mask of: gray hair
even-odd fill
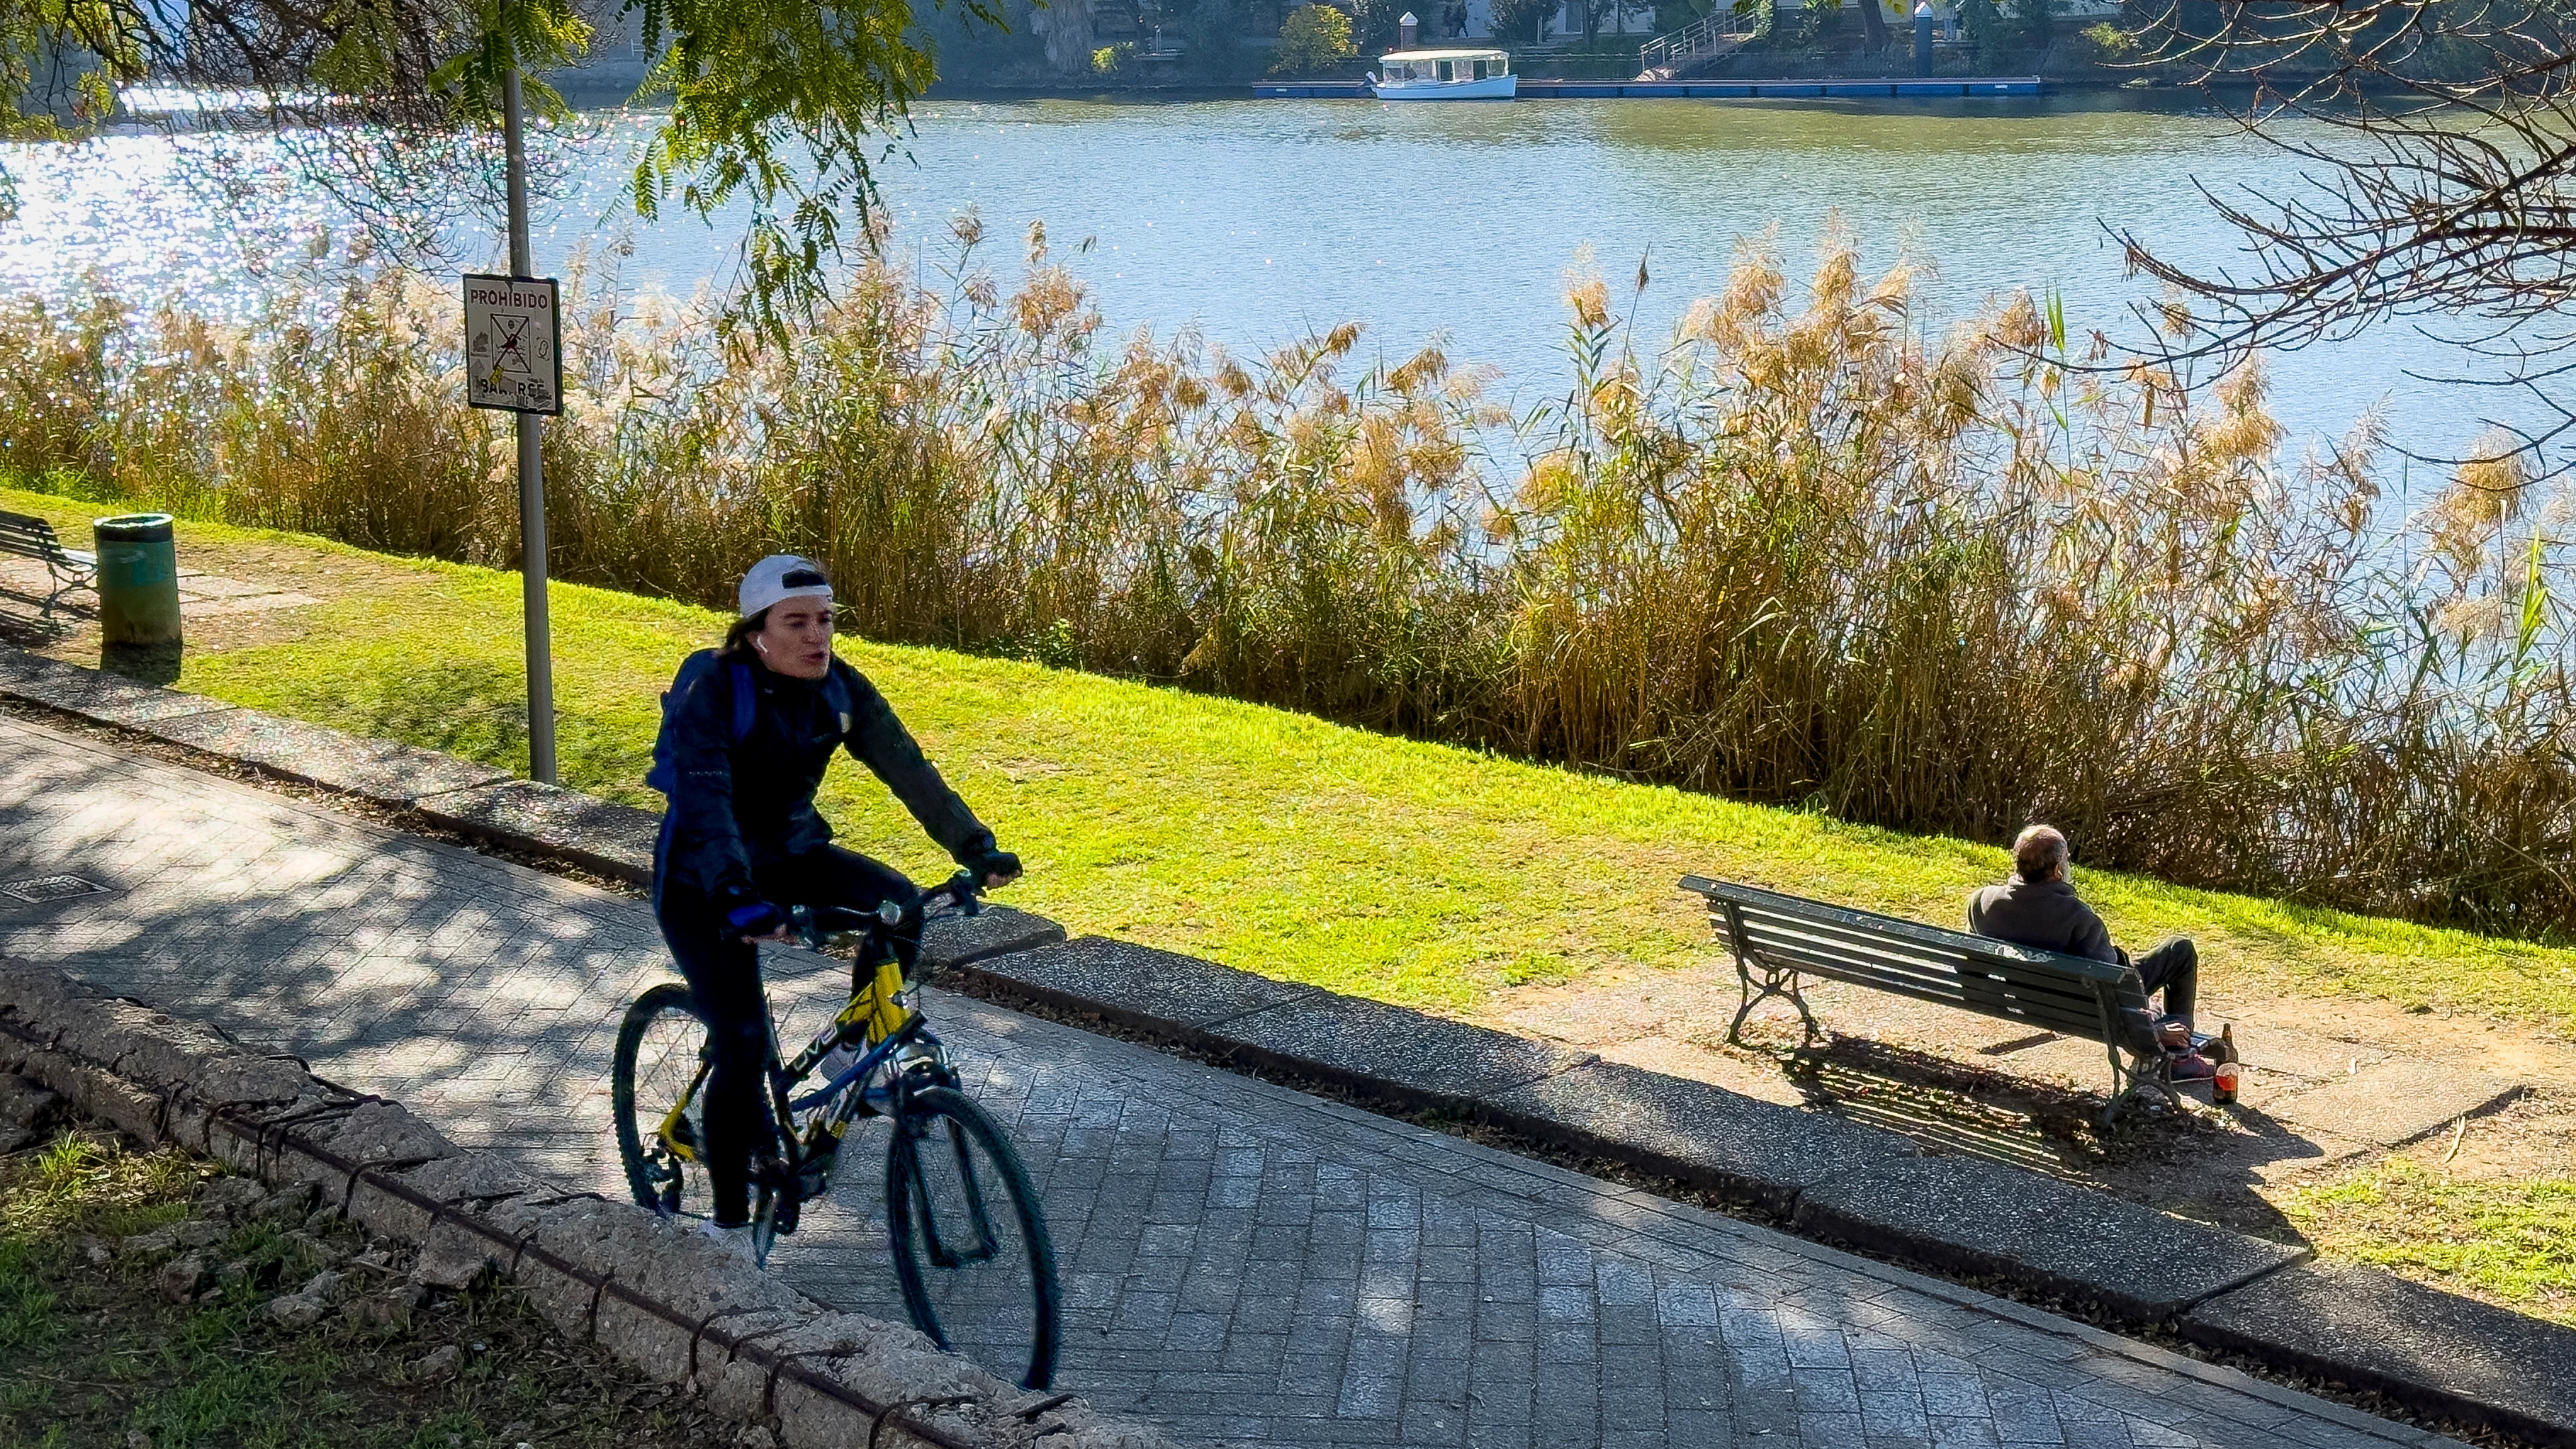
[[[2051,825],[2039,824],[2027,827],[2016,837],[2012,849],[2016,873],[2025,881],[2035,883],[2047,880],[2068,861],[2070,851],[2065,835]]]

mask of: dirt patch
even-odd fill
[[[2576,1097],[2553,1091],[2530,1095],[2494,1114],[2461,1123],[2458,1133],[2436,1135],[2407,1150],[2409,1156],[2462,1182],[2522,1182],[2567,1174],[2576,1163]]]
[[[68,1122],[0,1161],[0,1358],[0,1441],[31,1444],[151,1446],[213,1443],[281,1449],[696,1449],[769,1443],[554,1333],[510,1288],[481,1282],[460,1293],[437,1291],[412,1276],[408,1250],[368,1238],[303,1192],[278,1192],[175,1151],[145,1149],[94,1123]]]

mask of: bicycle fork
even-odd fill
[[[1000,1245],[993,1228],[982,1187],[973,1165],[965,1132],[951,1123],[947,1130],[972,1236],[962,1250],[942,1231],[940,1215],[933,1202],[920,1144],[932,1134],[931,1124],[898,1121],[893,1149],[905,1156],[914,1213],[928,1258],[942,1270],[988,1261],[997,1256]]]

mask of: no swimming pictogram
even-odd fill
[[[475,407],[554,415],[562,413],[562,370],[557,321],[558,288],[554,280],[467,274],[463,277],[465,349],[470,404]]]

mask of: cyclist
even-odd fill
[[[703,1098],[703,1154],[714,1206],[706,1234],[748,1246],[750,1153],[770,1111],[763,1076],[770,1034],[756,943],[786,939],[791,905],[869,909],[890,898],[909,905],[919,893],[904,875],[883,863],[828,843],[832,831],[811,803],[833,751],[844,747],[882,779],[936,843],[990,887],[1018,876],[1021,867],[942,778],[875,687],[831,648],[833,608],[830,585],[821,567],[802,557],[774,554],[758,562],[739,583],[737,619],[720,648],[690,655],[667,693],[650,783],[669,799],[657,843],[652,895],[657,919],[708,1031],[714,1058]],[[897,950],[908,972],[918,923]]]

